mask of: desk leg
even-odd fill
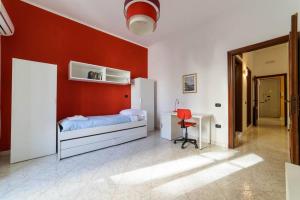
[[[208,117],[209,123],[209,144],[213,144],[212,143],[211,140],[212,142],[211,135],[211,117]]]
[[[202,149],[202,119],[199,119],[199,126],[198,141],[198,146],[201,151]]]
[[[206,117],[204,118],[200,118],[199,121],[199,126],[198,141],[198,146],[200,150],[201,150],[209,146],[210,145],[208,145],[204,147],[202,145],[202,126],[204,122],[205,128],[206,130],[207,128],[206,126],[208,125],[209,126],[207,132],[208,130],[208,144],[211,144],[211,119],[210,117],[206,118]],[[208,123],[206,123],[206,120],[208,120]],[[204,120],[205,122],[202,121]]]

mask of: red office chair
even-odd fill
[[[195,148],[198,148],[197,141],[198,140],[193,139],[189,139],[188,136],[187,128],[190,127],[194,127],[196,124],[197,123],[189,122],[184,121],[192,118],[191,110],[187,109],[177,109],[177,117],[182,120],[177,124],[181,125],[181,128],[186,130],[185,133],[185,137],[182,137],[184,138],[174,140],[174,144],[176,144],[178,142],[183,142],[183,143],[181,147],[183,149],[186,147],[184,146],[186,143],[190,143],[195,145]]]

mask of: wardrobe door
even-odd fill
[[[12,80],[12,107],[11,130],[11,163],[13,163],[40,157],[56,153],[56,101],[57,79],[57,66],[55,65],[17,59],[13,59]]]

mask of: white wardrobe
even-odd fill
[[[12,78],[12,105],[11,128],[11,157],[10,162],[13,163],[57,153],[56,152],[56,101],[57,79],[57,66],[55,65],[30,61],[18,59],[13,59]]]
[[[147,111],[147,118],[148,122],[147,127],[148,125],[148,131],[152,131],[155,129],[154,122],[154,117],[155,113],[154,108],[154,101],[155,103],[154,96],[154,85],[155,85],[153,80],[151,80],[143,78],[137,78],[133,80],[131,88],[131,107],[137,109],[142,109]]]

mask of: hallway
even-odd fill
[[[283,126],[273,125],[260,125],[258,126],[249,128],[243,136],[242,139],[242,144],[239,150],[247,149],[248,150],[252,150],[258,153],[267,153],[271,155],[275,154],[279,159],[279,156],[282,160],[287,161],[289,156],[288,151],[288,133],[287,128]]]

